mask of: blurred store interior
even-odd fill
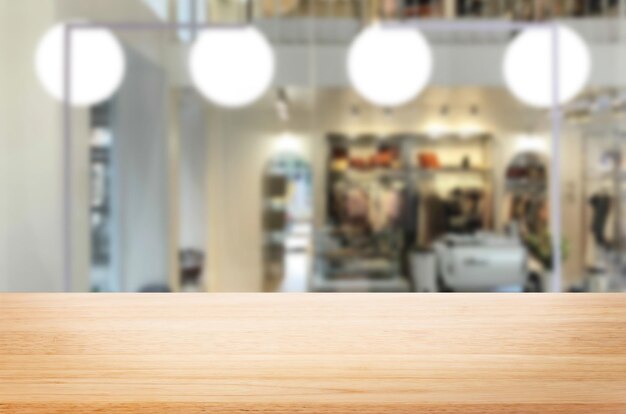
[[[626,168],[626,0],[67,0],[22,0],[0,3],[0,291],[153,292],[601,292],[626,290]],[[502,64],[509,45],[525,32],[521,23],[553,25],[554,21],[570,28],[588,49],[590,69],[580,88],[557,105],[530,105],[510,90]],[[356,88],[349,60],[358,33],[382,21],[420,29],[432,53],[432,66],[419,93],[400,104],[380,104]],[[220,104],[219,99],[207,99],[190,66],[194,48],[212,26],[255,27],[268,42],[276,62],[269,87],[245,105]],[[42,38],[55,24],[78,21],[71,34],[90,33],[89,24],[104,24],[121,46],[124,66],[122,83],[105,99],[80,105],[64,105],[63,98],[81,92],[80,74],[63,73],[38,52]],[[555,72],[563,92],[581,66],[563,59]],[[510,71],[532,71],[552,56],[540,49]],[[51,72],[53,85],[68,79],[75,84],[56,99],[47,91],[41,74]],[[382,67],[388,82],[399,81],[406,72],[399,64],[397,79],[384,58],[373,57],[371,68]],[[242,66],[242,85],[264,71],[260,65]],[[103,57],[106,47],[91,49],[93,63]]]

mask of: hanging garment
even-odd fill
[[[591,231],[597,244],[602,247],[607,248],[609,244],[605,235],[606,224],[610,213],[612,200],[610,196],[605,194],[595,194],[589,201],[592,208],[592,216]]]
[[[373,232],[379,232],[387,230],[397,223],[400,215],[400,206],[401,202],[399,193],[396,189],[387,188],[379,184],[375,184],[370,189],[369,212],[368,216],[370,225]]]
[[[438,195],[432,194],[425,199],[425,215],[423,218],[427,227],[425,234],[425,245],[429,246],[437,239],[445,234],[447,225],[444,204],[444,202]]]
[[[482,211],[483,224],[485,229],[494,229],[495,225],[495,219],[493,209],[494,208],[493,204],[492,193],[487,190],[484,193],[484,197]]]
[[[400,220],[400,226],[404,234],[405,243],[408,248],[412,248],[416,246],[418,242],[419,226],[419,216],[420,196],[417,191],[410,191],[409,189],[405,189],[402,194],[403,203],[402,204],[402,210]]]
[[[588,12],[591,14],[601,14],[602,10],[603,0],[588,0]]]
[[[359,220],[364,219],[368,216],[369,202],[369,198],[367,193],[362,188],[354,187],[348,190],[346,194],[346,211],[347,217],[351,220]]]
[[[337,223],[341,222],[345,217],[345,211],[347,184],[343,181],[336,181],[328,193],[327,212],[328,218]]]

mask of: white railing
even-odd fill
[[[293,17],[291,18],[261,19],[255,22],[266,34],[272,42],[282,44],[305,44],[309,43],[322,44],[345,44],[350,42],[363,25],[360,21],[350,18],[303,18]],[[584,38],[589,42],[595,44],[607,44],[626,43],[626,19],[608,18],[585,18],[583,19],[565,19],[559,20],[573,28]],[[471,44],[497,44],[506,42],[511,39],[512,33],[487,31],[483,32],[471,31],[455,31],[448,32],[443,31],[431,32],[424,33],[434,44],[450,44],[454,45]],[[481,19],[476,21],[490,22],[490,20]]]

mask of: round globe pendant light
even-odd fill
[[[370,102],[379,106],[392,107],[403,105],[415,98],[425,87],[429,81],[432,73],[433,63],[432,51],[427,41],[421,33],[416,28],[400,27],[386,28],[379,25],[373,25],[363,30],[354,40],[348,53],[347,67],[348,75],[352,85],[361,96]]]
[[[549,107],[553,104],[554,84],[554,56],[558,57],[558,104],[565,104],[585,88],[590,76],[592,64],[589,48],[583,39],[574,31],[568,27],[561,25],[557,25],[557,41],[556,54],[553,47],[554,41],[554,33],[552,28],[533,28],[527,29],[517,36],[509,45],[504,56],[503,71],[505,81],[510,91],[521,101],[531,106],[544,108]]]
[[[124,52],[120,43],[110,31],[102,28],[82,27],[72,29],[70,33],[70,65],[69,69],[70,95],[69,103],[74,106],[86,106],[99,103],[111,97],[121,85],[124,77],[126,65]],[[66,54],[65,45],[66,23],[61,23],[51,28],[41,39],[35,52],[35,66],[37,75],[41,83],[50,95],[62,102],[65,98],[65,58]]]
[[[192,81],[197,88],[207,99],[220,106],[229,107],[243,107],[255,101],[266,92],[273,80],[275,69],[275,56],[271,46],[263,34],[257,29],[253,27],[243,28],[209,28],[202,32],[192,47],[189,56],[189,68]]]

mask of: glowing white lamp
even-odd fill
[[[387,107],[396,107],[407,103],[416,97],[425,87],[429,81],[432,73],[433,63],[432,51],[426,39],[417,29],[405,27],[383,27],[379,25],[373,25],[362,31],[354,40],[348,53],[347,67],[348,75],[352,85],[363,98],[376,105]]]
[[[583,39],[574,31],[568,27],[561,25],[557,25],[557,54],[553,48],[554,40],[554,30],[547,27],[527,29],[518,35],[509,45],[504,56],[503,71],[505,81],[512,94],[527,105],[544,108],[549,107],[553,104],[554,55],[558,56],[558,104],[563,104],[568,102],[584,89],[590,77],[592,62],[589,48]]]
[[[288,132],[283,132],[278,138],[275,143],[274,149],[276,153],[287,154],[298,154],[302,152],[302,145],[300,141],[295,136]]]
[[[126,62],[124,52],[120,43],[110,31],[102,28],[81,28],[72,28],[70,38],[70,64],[69,69],[70,104],[74,106],[86,106],[99,103],[109,98],[117,91],[123,80],[126,67]],[[65,42],[66,24],[62,23],[51,28],[41,39],[36,50],[35,59],[35,66],[37,75],[42,85],[51,96],[60,101],[65,100],[65,59],[66,53]]]
[[[263,34],[257,29],[253,27],[243,28],[210,28],[202,32],[192,47],[189,56],[189,69],[192,80],[197,89],[209,100],[220,106],[229,107],[241,107],[251,104],[265,93],[273,81],[275,69],[275,56],[271,46]]]

